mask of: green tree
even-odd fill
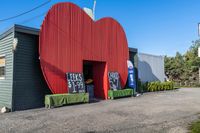
[[[200,65],[200,59],[198,56],[198,47],[200,47],[200,40],[195,40],[197,41],[193,41],[191,46],[186,53],[182,55],[178,52],[177,52],[175,57],[169,57],[165,56],[165,71],[166,75],[169,79],[181,84],[182,85],[193,85],[191,86],[197,85],[199,76],[198,73],[198,72]]]

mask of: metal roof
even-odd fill
[[[129,47],[129,51],[133,52],[138,53],[138,49],[137,48],[133,48]]]
[[[25,26],[20,25],[16,24],[13,25],[13,26],[4,32],[0,35],[0,39],[4,38],[6,36],[15,31],[29,34],[38,35],[39,35],[39,29]]]

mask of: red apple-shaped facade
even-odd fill
[[[122,87],[124,87],[126,83],[128,74],[127,69],[127,61],[129,56],[126,36],[124,31],[120,24],[115,20],[111,18],[104,18],[97,21],[93,21],[81,8],[74,4],[66,2],[67,3],[59,3],[53,6],[49,11],[45,18],[41,27],[40,36],[40,40],[39,49],[41,66],[43,74],[48,85],[51,90],[53,94],[64,93],[68,93],[66,74],[67,72],[83,73],[83,61],[93,61],[93,67],[94,93],[96,97],[104,99],[108,99],[107,98],[109,87],[108,76],[108,72],[117,72],[120,74],[120,78]]]

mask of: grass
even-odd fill
[[[190,129],[189,127],[190,133],[200,133],[200,119],[199,121],[193,122],[190,127]]]

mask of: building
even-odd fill
[[[13,111],[41,107],[44,105],[44,96],[50,92],[46,84],[41,71],[38,51],[39,41],[39,36],[38,38],[39,30],[37,29],[31,28],[18,25],[14,25],[14,26],[2,34],[0,36],[0,107],[5,106],[9,108]]]
[[[0,107],[5,106],[9,108],[13,111],[20,110],[35,108],[44,106],[44,95],[52,93],[47,85],[43,76],[40,64],[39,55],[39,29],[32,28],[19,25],[15,25],[2,34],[0,36]],[[164,57],[152,55],[148,54],[138,53],[137,49],[133,48],[129,48],[129,58],[133,63],[135,67],[136,73],[136,81],[137,79],[137,72],[138,70],[140,80],[143,82],[158,81],[165,81],[164,66]]]
[[[164,63],[164,57],[162,56],[151,55],[149,54],[139,53],[138,56],[138,74],[139,78],[142,82],[146,82],[159,81],[164,82],[165,80]]]
[[[15,25],[4,33],[0,35],[0,107],[6,106],[13,111],[35,108],[44,106],[44,98],[46,94],[68,93],[68,83],[66,77],[66,73],[82,73],[84,77],[87,77],[89,72],[94,81],[94,95],[96,98],[107,99],[108,92],[109,88],[108,75],[109,72],[118,72],[120,76],[121,86],[123,88],[125,87],[127,80],[128,73],[127,66],[127,60],[129,59],[134,63],[136,70],[138,69],[137,56],[137,49],[129,48],[127,42],[125,33],[121,25],[115,20],[111,18],[104,18],[95,22],[80,8],[74,4],[66,2],[67,3],[60,3],[53,6],[49,11],[42,25],[41,30],[36,29],[19,25]]]
[[[38,49],[39,49],[39,29],[32,28],[19,25],[15,25],[0,35],[0,107],[5,106],[9,108],[13,111],[20,110],[35,108],[44,106],[44,95],[52,93],[47,85],[43,76],[40,64]],[[139,73],[139,77],[142,82],[151,81],[164,81],[165,76],[164,73],[164,57],[146,54],[139,53],[139,56],[136,48],[129,48],[129,59],[133,62],[136,69]],[[136,77],[137,79],[137,72]]]
[[[21,110],[35,108],[44,106],[44,98],[45,94],[49,94],[51,93],[45,81],[41,70],[38,50],[39,46],[39,29],[32,28],[19,25],[15,25],[0,35],[0,108],[4,106],[9,107],[12,111]],[[137,49],[129,48],[130,59],[134,64],[137,69]]]
[[[81,8],[76,5],[72,3],[66,2],[56,4],[50,9],[45,18],[41,27],[40,34],[39,52],[42,71],[46,81],[50,89],[53,94],[69,93],[69,85],[66,81],[66,73],[83,74],[85,78],[86,73],[82,70],[88,70],[93,80],[94,90],[94,94],[95,98],[108,99],[108,91],[110,88],[110,84],[108,81],[108,73],[117,72],[120,76],[120,81],[121,87],[119,88],[124,88],[126,84],[128,74],[127,67],[127,61],[129,58],[129,54],[128,45],[125,33],[122,26],[114,19],[109,17],[103,18],[97,21],[93,21]]]

